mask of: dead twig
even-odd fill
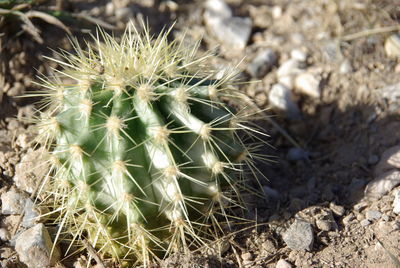
[[[100,257],[96,251],[90,243],[85,239],[82,240],[82,241],[90,256],[91,257],[96,261],[97,265],[97,267],[101,268],[105,268],[105,266]]]
[[[358,32],[340,37],[339,40],[342,41],[349,41],[361,38],[366,37],[371,35],[380,34],[397,31],[400,31],[400,25],[395,25],[393,26],[381,27],[373,29],[370,29]]]

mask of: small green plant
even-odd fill
[[[85,238],[104,258],[113,258],[120,263],[143,263],[147,265],[151,259],[163,257],[169,252],[189,249],[205,245],[207,241],[223,230],[221,222],[229,223],[236,215],[231,214],[233,208],[244,208],[240,192],[250,189],[245,179],[247,172],[253,170],[256,145],[245,145],[244,136],[252,140],[254,129],[245,123],[252,114],[247,111],[242,94],[233,87],[235,73],[229,70],[219,79],[213,79],[218,72],[206,64],[209,54],[196,58],[198,44],[188,49],[182,41],[167,42],[168,31],[152,39],[147,30],[142,34],[130,23],[120,42],[100,30],[94,39],[94,44],[87,44],[87,51],[75,44],[75,54],[61,53],[64,60],[52,59],[64,67],[51,79],[42,78],[42,84],[46,89],[41,94],[47,99],[37,123],[39,134],[38,139],[49,151],[46,160],[51,166],[51,174],[43,184],[40,196],[44,196],[42,205],[50,208],[59,227],[58,240],[68,234],[73,243]],[[61,81],[66,78],[73,82],[67,83]]]

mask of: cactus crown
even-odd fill
[[[111,257],[120,262],[143,262],[147,264],[151,258],[163,256],[168,252],[204,245],[204,237],[214,232],[208,223],[213,222],[216,229],[220,228],[218,215],[223,215],[229,223],[229,215],[226,211],[235,206],[241,206],[240,192],[244,189],[244,175],[246,168],[253,165],[249,147],[244,144],[239,132],[252,132],[251,128],[245,125],[247,115],[240,104],[241,94],[232,88],[234,72],[226,72],[220,80],[212,79],[216,72],[206,65],[208,55],[196,59],[197,45],[188,50],[182,42],[167,42],[168,31],[152,39],[147,31],[140,35],[133,24],[129,24],[120,42],[101,30],[94,38],[94,44],[87,44],[87,51],[75,44],[75,54],[62,53],[63,60],[55,60],[65,69],[55,70],[56,74],[52,79],[42,79],[47,101],[38,121],[39,140],[49,151],[47,159],[51,166],[51,176],[43,185],[42,195],[47,193],[42,205],[50,206],[59,226],[58,239],[68,233],[73,242],[81,238],[87,239],[104,257]],[[62,82],[66,78],[75,82],[69,84]]]

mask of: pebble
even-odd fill
[[[381,219],[382,213],[376,210],[367,210],[366,213],[366,219],[371,221],[378,220],[380,217]]]
[[[288,59],[288,60],[282,63],[278,69],[277,72],[278,79],[286,76],[299,74],[301,71],[301,62],[295,59]]]
[[[383,221],[388,222],[389,220],[389,216],[385,214],[383,214],[381,218],[382,218]]]
[[[204,13],[204,20],[210,32],[226,47],[230,49],[237,50],[241,50],[245,48],[250,37],[252,28],[252,20],[248,17],[233,17],[229,7],[225,5],[225,1],[217,0],[206,1],[206,10]]]
[[[384,151],[381,157],[381,159],[377,165],[374,169],[374,176],[378,176],[387,171],[394,169],[400,169],[400,145],[398,145],[390,148]],[[400,92],[400,88],[399,86],[399,90]]]
[[[16,242],[15,248],[19,256],[20,261],[27,265],[29,268],[48,267],[54,265],[58,261],[60,257],[60,253],[57,247],[54,247],[49,234],[47,230],[44,225],[40,223],[22,233],[17,237]],[[52,255],[50,255],[52,251]]]
[[[275,268],[292,268],[292,265],[290,263],[283,259],[280,259],[276,264]]]
[[[367,198],[374,199],[378,199],[385,195],[389,192],[395,187],[400,184],[400,171],[396,170],[393,170],[386,172],[378,176],[373,180],[367,184],[365,191],[365,195]]]
[[[354,213],[353,215],[352,213],[344,217],[342,221],[344,225],[348,225],[353,219],[354,221],[355,216],[354,218]]]
[[[38,222],[40,214],[40,212],[36,209],[32,200],[28,198],[26,201],[24,208],[24,215],[22,220],[21,225],[26,228],[29,228],[33,226]]]
[[[387,56],[395,58],[400,57],[400,34],[393,34],[386,39],[384,46]]]
[[[263,186],[263,191],[266,199],[268,200],[272,200],[276,201],[280,200],[281,196],[279,192],[276,190],[272,188],[267,186]]]
[[[269,103],[272,107],[285,112],[286,116],[290,119],[296,119],[300,118],[300,110],[295,102],[293,101],[292,94],[291,90],[284,86],[285,85],[278,84],[274,84],[276,85],[273,85],[268,95],[268,99]]]
[[[2,207],[2,214],[7,215],[11,215],[20,214],[23,212],[27,198],[25,194],[18,191],[14,188],[10,188],[12,189],[6,192],[1,195]]]
[[[383,98],[387,100],[388,104],[388,110],[393,113],[398,114],[399,114],[400,108],[400,82],[396,84],[390,85],[382,88],[380,90]]]
[[[253,259],[253,255],[249,252],[245,252],[247,253],[243,253],[241,256],[242,260],[247,261],[251,260]]]
[[[345,212],[345,210],[343,206],[337,205],[336,204],[331,202],[329,206],[329,207],[335,215],[339,216],[343,216]]]
[[[400,214],[400,189],[395,192],[395,197],[393,203],[393,212],[397,214]]]
[[[366,227],[371,224],[371,221],[367,219],[364,219],[360,221],[360,225],[363,227]]]
[[[304,160],[308,161],[311,154],[308,151],[301,148],[295,147],[291,147],[293,148],[290,148],[287,155],[287,159],[290,161],[299,161]]]
[[[350,60],[346,59],[340,64],[339,71],[342,74],[348,74],[353,72],[353,70],[354,72],[353,67],[350,61]]]
[[[296,220],[283,235],[283,239],[284,241],[290,249],[295,250],[306,250],[310,251],[312,249],[314,240],[313,230],[311,224],[305,221],[301,220]]]
[[[0,241],[8,241],[10,239],[10,235],[6,228],[0,228]]]
[[[261,78],[265,76],[277,62],[277,56],[275,52],[271,49],[266,49],[257,53],[255,57],[249,65],[247,69],[248,72],[252,77]]]
[[[374,155],[370,155],[368,158],[368,164],[370,165],[374,165],[378,163],[379,159],[379,157],[377,155],[373,154]]]
[[[300,62],[305,62],[307,59],[307,53],[300,49],[293,49],[290,53],[290,55],[292,59],[297,60]]]
[[[120,7],[115,9],[115,16],[117,20],[126,21],[130,18],[134,17],[134,14],[132,9],[128,7]]]
[[[206,0],[205,7],[207,12],[213,13],[214,16],[218,16],[222,18],[228,18],[232,17],[232,11],[228,5],[222,0],[208,0],[207,2]]]
[[[336,224],[331,222],[332,221],[324,220],[316,220],[316,225],[319,230],[324,231],[329,231],[337,229],[337,225]]]
[[[294,86],[297,91],[310,97],[315,98],[319,98],[320,96],[320,80],[310,73],[304,72],[305,73],[298,74],[295,79],[294,82]]]
[[[36,160],[42,158],[44,152],[43,149],[35,150],[29,149],[27,153],[23,156],[21,160],[16,166],[14,179],[16,186],[20,189],[29,193],[31,193],[35,190],[39,183],[44,177],[48,171],[48,167],[46,165],[42,165],[38,166]]]

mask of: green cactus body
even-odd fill
[[[195,50],[185,50],[179,42],[167,43],[165,33],[152,40],[147,33],[139,35],[131,24],[119,43],[102,31],[104,43],[95,38],[96,45],[89,45],[87,52],[76,46],[77,54],[64,54],[65,62],[58,61],[66,68],[58,74],[74,79],[77,83],[68,85],[55,81],[44,80],[49,102],[39,121],[39,136],[49,149],[53,173],[49,186],[44,187],[50,194],[44,203],[51,206],[58,216],[57,221],[61,229],[73,235],[73,240],[84,237],[104,256],[112,257],[121,262],[137,261],[146,263],[154,256],[162,256],[167,252],[202,245],[201,235],[218,207],[225,215],[225,207],[236,205],[243,180],[243,175],[249,150],[238,137],[237,130],[244,127],[234,108],[224,103],[221,98],[240,99],[240,94],[229,87],[232,75],[225,75],[221,80],[211,80],[213,72],[200,71],[207,57],[194,59]]]

